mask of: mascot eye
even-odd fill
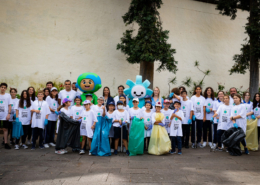
[[[86,84],[85,80],[84,82],[83,80],[83,84]]]
[[[91,82],[88,83],[91,84]]]
[[[143,94],[143,92],[140,93]]]
[[[134,93],[135,94],[136,94],[135,90]]]

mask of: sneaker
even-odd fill
[[[114,150],[114,155],[117,155],[118,154],[118,150]]]
[[[56,145],[55,144],[51,142],[52,143],[49,143],[50,146],[55,147]]]
[[[226,149],[227,154],[229,152],[227,148]]]
[[[249,154],[248,148],[245,148],[244,150],[246,155],[250,155]]]
[[[223,151],[222,148],[216,148],[216,151],[218,151],[222,152]]]
[[[178,150],[178,154],[181,155],[182,153],[182,151],[180,150]]]
[[[195,148],[195,143],[192,143],[192,148]]]
[[[63,150],[65,154],[69,152],[65,149],[62,149],[62,152]]]
[[[213,145],[212,142],[209,142],[209,146],[212,148]]]
[[[202,148],[206,147],[206,142],[203,142]]]
[[[115,152],[114,151],[114,149],[111,149],[111,153]]]
[[[28,147],[28,146],[24,144],[21,146],[25,149],[29,148]]]
[[[90,151],[89,154],[90,157],[92,155]]]
[[[126,152],[126,148],[124,146],[123,151],[125,154]]]
[[[42,145],[39,146],[40,149],[44,149],[44,146]]]
[[[224,145],[222,143],[222,149],[224,149]]]
[[[55,153],[56,154],[64,154],[64,151],[60,150],[56,150]]]
[[[14,149],[19,150],[19,145],[15,145]]]
[[[121,151],[121,146],[118,146],[118,151]]]
[[[80,150],[79,155],[85,154],[85,151],[84,150]]]
[[[49,148],[49,146],[46,142],[46,144],[44,144],[44,148]]]
[[[213,143],[213,148],[216,148],[217,144],[216,146],[216,143]]]
[[[129,157],[130,153],[129,150],[126,150],[126,153]]]
[[[24,144],[20,143],[20,147],[21,146]]]
[[[27,143],[27,145],[31,145],[32,144],[31,141],[28,140]]]
[[[201,143],[197,143],[197,146],[201,148],[204,148],[202,144]]]
[[[6,142],[5,147],[5,149],[11,149],[11,148]]]
[[[175,150],[171,150],[170,153],[171,154],[175,154],[177,152]]]
[[[35,147],[33,146],[32,145],[31,150],[35,150]]]

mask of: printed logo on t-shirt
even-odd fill
[[[41,119],[41,113],[36,113],[36,119]]]
[[[41,110],[41,108],[38,108],[38,110]]]
[[[228,113],[226,112],[228,111],[224,110],[224,114]]]
[[[56,106],[55,102],[53,105],[54,106]]]
[[[255,108],[256,111],[258,111],[258,108]]]
[[[123,118],[121,118],[121,121],[123,121]]]
[[[147,118],[148,123],[150,120],[150,118]]]
[[[234,112],[236,115],[237,111],[237,110],[235,110]]]
[[[211,106],[210,102],[209,104],[208,102],[208,106]]]
[[[177,119],[179,118],[175,117],[175,121],[179,120]]]
[[[11,107],[13,107],[13,104],[11,104]]]
[[[101,115],[100,111],[99,113],[97,113],[98,116],[102,116]]]
[[[68,94],[66,98],[69,98],[69,96]]]
[[[166,116],[167,121],[169,118],[169,116]]]
[[[26,109],[26,106],[24,106],[24,109]]]
[[[184,109],[185,109],[185,106],[181,107]]]
[[[2,100],[0,100],[0,104],[4,104],[4,101]]]
[[[200,105],[200,102],[197,102],[197,105]]]
[[[84,120],[86,120],[86,117],[84,117]]]

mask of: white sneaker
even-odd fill
[[[114,149],[111,149],[111,153],[114,153]]]
[[[222,149],[224,149],[224,145],[222,143]]]
[[[65,154],[69,152],[65,149],[61,149],[61,152],[62,150]]]
[[[192,148],[195,148],[195,143],[192,143]]]
[[[20,143],[20,147],[21,146],[24,144]]]
[[[57,146],[53,143],[49,143],[50,146],[54,147]]]
[[[206,147],[206,142],[203,142],[202,148],[203,146],[203,148]]]
[[[213,144],[212,146],[212,142],[209,142],[209,145],[212,149]]]
[[[84,150],[80,150],[79,154],[81,155],[86,153],[85,152]]]
[[[19,150],[19,145],[15,145],[14,149]]]
[[[91,156],[92,155],[89,151],[89,156]]]
[[[29,148],[28,147],[28,146],[24,144],[21,146],[25,149]]]
[[[213,143],[213,147],[216,148],[216,143]]]
[[[201,143],[197,143],[197,147],[204,148],[202,144]]]
[[[124,146],[123,152],[126,153],[126,148]]]
[[[28,140],[27,143],[27,145],[31,145],[32,144],[31,141]]]
[[[44,145],[45,148],[49,148],[49,146],[47,143],[45,144]]]
[[[56,150],[55,153],[56,154],[65,154],[64,151],[60,150]]]
[[[118,151],[121,151],[121,146],[118,146]]]

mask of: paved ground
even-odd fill
[[[233,157],[225,152],[210,153],[208,147],[203,149],[183,149],[183,155],[175,155],[154,156],[146,154],[141,156],[128,157],[122,154],[118,156],[104,157],[100,157],[84,155],[81,156],[75,153],[70,152],[64,155],[58,155],[54,153],[54,148],[44,149],[43,150],[37,149],[34,151],[21,149],[19,150],[6,150],[0,147],[0,184],[5,185],[9,184],[13,185],[20,184],[35,184],[39,185],[48,184],[58,184],[67,185],[71,184],[104,185],[116,184],[120,185],[127,184],[127,185],[134,184],[144,185],[149,184],[155,185],[159,184],[164,185],[168,184],[215,185],[219,184],[223,185],[238,184],[260,184],[260,152],[251,152],[249,156],[244,155],[239,157]]]

